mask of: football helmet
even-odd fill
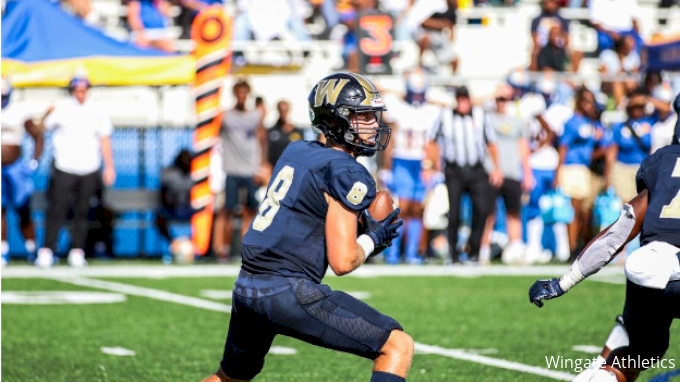
[[[391,131],[390,127],[382,124],[382,112],[387,110],[374,84],[362,75],[351,73],[335,73],[324,78],[315,85],[308,97],[310,119],[313,126],[325,135],[326,139],[346,148],[357,156],[371,156],[387,147],[390,139]],[[356,116],[363,113],[373,113],[377,122],[378,127],[361,127]],[[373,136],[369,141],[362,138],[359,134]]]

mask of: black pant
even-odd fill
[[[83,249],[86,242],[89,226],[88,214],[90,207],[90,200],[95,194],[99,181],[99,171],[84,175],[76,175],[61,171],[53,167],[52,175],[48,187],[48,208],[46,220],[45,246],[55,252],[57,248],[59,231],[68,214],[71,201],[73,201],[73,211],[71,241],[71,247]]]
[[[448,239],[450,248],[451,260],[455,262],[459,260],[459,253],[457,249],[458,239],[458,230],[460,226],[460,219],[461,199],[464,192],[469,193],[473,207],[471,231],[468,243],[470,248],[469,257],[475,261],[478,257],[486,219],[494,210],[494,193],[489,182],[488,175],[481,164],[470,167],[461,167],[455,164],[447,163],[445,169],[445,176],[450,208],[449,212]]]
[[[624,323],[629,336],[629,346],[622,355],[629,356],[633,359],[650,359],[663,356],[669,347],[670,333],[671,324],[674,319],[680,319],[680,281],[671,281],[664,290],[642,287],[630,281],[627,281],[625,306],[623,312]]]

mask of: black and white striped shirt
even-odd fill
[[[455,164],[462,167],[483,164],[487,153],[487,143],[496,143],[496,135],[482,109],[474,107],[470,115],[462,115],[453,110],[447,109],[443,110],[439,117],[435,122],[430,133],[430,139],[436,142],[440,148],[442,157],[448,164]]]

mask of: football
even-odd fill
[[[376,196],[367,209],[369,213],[375,220],[379,221],[383,220],[397,207],[389,192],[383,190],[379,190],[376,192]]]

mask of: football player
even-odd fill
[[[639,233],[642,246],[628,257],[625,264],[625,272],[627,277],[626,298],[622,316],[618,318],[601,355],[602,364],[577,376],[576,381],[606,381],[617,382],[634,381],[642,370],[659,366],[669,345],[669,329],[673,319],[680,319],[680,120],[676,123],[673,144],[660,149],[643,161],[636,177],[638,195],[623,207],[618,220],[601,232],[588,244],[567,273],[559,279],[537,280],[529,290],[530,301],[539,307],[543,307],[543,300],[559,297],[585,278],[599,271],[631,240]],[[680,111],[680,94],[674,102],[675,111]]]
[[[388,115],[390,122],[394,124],[393,129],[394,141],[386,150],[382,167],[378,174],[380,180],[390,188],[399,201],[406,234],[405,253],[405,261],[410,264],[423,264],[423,258],[418,255],[419,246],[423,229],[422,214],[426,188],[423,172],[434,168],[433,164],[425,159],[425,150],[430,129],[440,115],[440,110],[437,106],[427,103],[425,99],[426,87],[424,75],[421,68],[412,72],[407,76],[406,91],[403,97],[394,100],[394,105]],[[389,264],[398,264],[400,260],[400,236],[393,242],[393,246],[385,253],[385,262]]]
[[[35,257],[36,246],[34,225],[31,219],[30,198],[34,190],[34,186],[31,176],[38,166],[38,160],[42,154],[44,143],[43,128],[33,122],[28,111],[15,103],[10,104],[10,100],[12,89],[8,81],[3,78],[2,83],[2,222],[2,265],[5,266],[9,260],[9,246],[7,239],[6,207],[15,208],[19,216],[21,231],[24,238],[24,245],[30,257]],[[22,144],[27,132],[34,141],[34,151],[32,159],[28,161],[22,160]]]
[[[336,275],[344,275],[354,271],[370,256],[389,246],[403,222],[398,220],[399,208],[382,221],[375,221],[366,211],[376,194],[376,186],[368,171],[355,160],[359,156],[371,156],[387,147],[391,132],[389,127],[381,125],[381,115],[386,109],[374,84],[359,74],[337,73],[326,77],[315,85],[308,97],[310,117],[313,126],[324,134],[327,142],[295,141],[287,147],[274,167],[272,179],[256,216],[243,239],[243,261],[240,274],[233,288],[232,312],[223,356],[219,370],[203,382],[249,381],[261,371],[267,353],[275,336],[281,334],[326,348],[351,353],[374,361],[372,382],[405,381],[411,362],[414,347],[413,340],[403,330],[399,323],[346,293],[332,290],[321,282],[329,266]],[[357,221],[361,217],[365,233],[359,234]]]

